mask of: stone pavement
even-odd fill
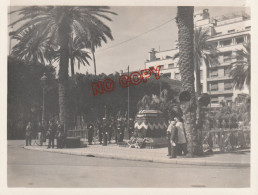
[[[188,165],[211,166],[222,166],[245,167],[250,167],[250,149],[237,151],[229,153],[219,153],[215,154],[207,155],[200,157],[191,158],[179,157],[175,159],[169,159],[167,156],[167,148],[147,149],[140,149],[124,147],[120,147],[113,143],[107,146],[97,145],[88,145],[87,147],[81,148],[47,149],[46,145],[42,146],[32,145],[34,146],[24,146],[25,149],[35,150],[49,152],[62,153],[66,154],[86,156],[90,157],[107,158],[129,160],[137,161],[154,162],[160,163],[181,164]]]

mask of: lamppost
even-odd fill
[[[47,78],[46,74],[44,73],[40,80],[41,80],[41,82],[43,89],[43,98],[42,113],[42,125],[44,125],[45,117],[45,90]]]

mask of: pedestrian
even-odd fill
[[[99,144],[102,144],[102,137],[103,127],[103,123],[102,125],[101,121],[99,121],[97,122],[98,128],[98,136]]]
[[[168,121],[167,136],[168,148],[168,152],[167,156],[171,156],[171,139],[170,141],[171,135],[171,131],[172,125],[171,120]]]
[[[110,120],[108,127],[108,139],[109,143],[111,143],[111,139],[114,131],[114,121],[113,116]]]
[[[171,121],[171,127],[170,132],[171,138],[170,136],[171,150],[171,154],[170,158],[176,158],[177,156],[177,152],[178,136],[178,130],[176,126],[176,121]]]
[[[93,138],[94,132],[94,126],[92,122],[89,122],[87,129],[88,127],[88,139],[89,145],[92,145]]]
[[[64,129],[62,123],[61,125],[59,121],[58,120],[56,126],[57,134],[56,132],[57,144],[57,148],[58,148],[62,149],[64,146]]]
[[[48,147],[48,149],[52,146],[53,149],[54,147],[54,140],[56,132],[56,128],[54,123],[51,119],[49,122],[49,125],[47,135],[49,140],[48,145],[47,149]]]
[[[129,121],[129,130],[128,128],[129,139],[130,139],[134,131],[134,122],[132,118],[130,118]]]
[[[105,118],[103,118],[103,131],[102,129],[103,139],[104,139],[103,142],[103,146],[107,146],[108,134],[109,126],[107,122],[107,119]]]
[[[44,129],[42,124],[41,123],[40,121],[38,124],[38,130],[37,134],[39,134],[37,136],[40,146],[44,145],[43,144],[43,133]]]
[[[123,124],[121,118],[118,118],[117,121],[117,132],[118,136],[117,134],[118,138],[118,142],[123,142],[123,134],[124,130],[123,127],[124,129]]]
[[[187,144],[186,135],[184,127],[184,125],[181,118],[177,117],[175,117],[174,120],[176,121],[176,125],[175,125],[178,130],[178,137],[177,150],[177,152],[178,150],[177,155],[182,156],[182,154],[186,155],[187,153]]]
[[[31,146],[31,142],[32,130],[32,126],[31,122],[28,122],[27,126],[26,127],[26,146]]]

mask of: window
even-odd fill
[[[223,33],[221,32],[216,32],[215,35],[221,35]]]
[[[173,58],[170,56],[166,56],[166,60],[167,59]]]
[[[180,80],[181,78],[181,77],[180,73],[175,73],[175,78],[176,80]]]
[[[225,76],[229,76],[230,70],[230,68],[226,67],[228,68],[224,68],[224,74]]]
[[[218,70],[212,70],[210,73],[210,77],[213,78],[218,76]]]
[[[160,70],[163,70],[164,69],[164,65],[157,65],[160,66]]]
[[[218,83],[211,83],[211,91],[218,91]]]
[[[238,37],[240,38],[236,38],[236,44],[240,44],[244,42],[244,37]]]
[[[172,64],[168,64],[168,68],[170,69],[174,68],[174,63],[170,63]]]
[[[219,103],[219,101],[218,97],[212,97],[211,99],[211,103]]]
[[[233,30],[228,30],[228,33],[234,33],[235,31],[235,29],[231,29]]]
[[[232,44],[232,39],[227,39],[229,40],[225,40],[221,42],[222,44],[222,46],[228,46]]]
[[[250,30],[251,28],[251,26],[249,26],[245,27],[246,30]]]
[[[223,62],[231,62],[232,58],[232,52],[227,52],[223,54]]]
[[[224,85],[224,90],[231,90],[232,88],[232,83],[230,82],[225,82]]]

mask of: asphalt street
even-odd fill
[[[28,187],[32,188],[39,187],[61,187],[70,188],[74,187],[99,188],[119,187],[138,188],[176,188],[199,187],[208,188],[212,187],[229,188],[241,188],[250,186],[250,167],[230,167],[181,165],[145,162],[120,160],[100,158],[79,156],[64,154],[27,150],[23,148],[24,141],[8,141],[8,148],[7,177],[8,187]]]

